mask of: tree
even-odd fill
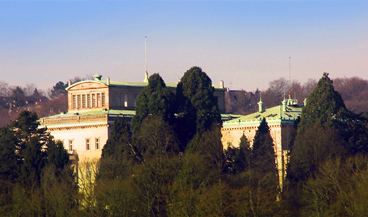
[[[55,142],[50,138],[48,139],[52,141],[48,141],[47,150],[47,164],[52,166],[55,170],[55,175],[58,176],[62,173],[62,171],[70,165],[69,159],[69,155],[67,151],[64,147],[62,142],[61,141]]]
[[[54,213],[55,209],[50,212],[51,206],[46,205],[50,199],[54,198],[51,192],[55,190],[63,188],[63,192],[59,191],[60,195],[68,195],[61,200],[57,200],[59,205],[66,204],[64,208],[67,207],[71,208],[76,205],[76,197],[78,190],[76,186],[74,175],[69,167],[69,157],[61,142],[55,142],[45,128],[38,128],[38,117],[36,113],[27,111],[23,111],[15,121],[9,126],[0,130],[0,163],[1,189],[3,193],[0,200],[0,203],[5,205],[6,208],[0,212],[13,213],[12,215],[44,215]],[[25,204],[28,204],[26,209],[18,209]],[[3,199],[7,200],[5,203]],[[57,208],[57,206],[52,207]]]
[[[144,159],[141,164],[134,168],[134,182],[139,194],[139,201],[141,209],[137,212],[145,216],[166,216],[167,211],[169,204],[167,200],[168,189],[177,173],[177,168],[179,163],[178,158],[178,142],[171,125],[164,121],[162,116],[156,116],[152,115],[144,119],[140,129],[134,137],[134,143],[140,148],[138,148]]]
[[[326,126],[321,126],[320,123],[315,123],[314,125],[310,126],[301,133],[298,133],[293,147],[290,156],[290,162],[288,168],[288,178],[294,182],[305,181],[310,177],[314,177],[318,170],[320,166],[325,160],[332,159],[339,157],[346,153],[346,152],[344,139],[340,136],[338,131],[332,127]]]
[[[251,165],[251,150],[249,142],[245,136],[243,134],[240,140],[239,148],[236,149],[236,151],[233,164],[234,164],[233,168],[235,173],[239,173],[242,172],[247,171],[250,169]]]
[[[115,159],[123,157],[126,158],[132,158],[133,156],[134,150],[131,150],[131,136],[130,129],[129,125],[124,117],[116,117],[114,123],[112,127],[111,133],[107,142],[102,151],[102,155],[101,157],[102,159],[106,158],[110,158],[110,157]]]
[[[148,80],[148,84],[138,96],[136,102],[136,114],[132,120],[132,129],[133,133],[138,132],[141,125],[144,119],[149,115],[162,116],[163,120],[168,122],[172,122],[174,118],[174,110],[175,100],[174,95],[171,91],[166,88],[166,85],[162,79],[159,74],[152,74]]]
[[[254,216],[265,216],[274,215],[277,209],[276,200],[279,194],[279,184],[278,171],[275,163],[276,159],[274,148],[273,140],[270,134],[269,128],[265,119],[263,119],[260,124],[253,141],[251,164],[250,168],[244,175],[249,179],[245,182],[249,184],[248,197],[250,209]]]
[[[348,111],[345,106],[340,94],[334,90],[333,81],[328,77],[328,73],[324,73],[322,78],[319,81],[316,87],[310,95],[307,100],[307,105],[303,108],[300,122],[298,125],[298,133],[303,131],[315,123],[319,123],[323,126],[325,125],[332,126],[345,121],[348,115]]]
[[[179,116],[178,124],[178,131],[180,139],[185,146],[194,136],[196,134],[200,135],[202,133],[210,129],[214,124],[220,126],[221,126],[221,115],[220,115],[217,103],[217,99],[214,95],[214,88],[212,85],[212,81],[202,69],[198,67],[193,67],[187,71],[181,79],[177,86],[176,100],[177,104],[176,110]]]
[[[141,157],[137,152],[136,148],[132,144],[131,134],[129,125],[124,117],[116,117],[112,128],[110,136],[105,145],[102,151],[100,162],[100,168],[99,172],[97,176],[98,179],[114,179],[117,177],[123,178],[131,173],[131,168],[133,164],[140,161]]]
[[[254,138],[252,155],[253,157],[253,166],[258,169],[256,170],[262,174],[270,173],[271,171],[277,180],[277,171],[275,162],[276,156],[275,154],[273,140],[270,134],[268,125],[265,119],[265,117],[261,122]]]
[[[51,93],[50,97],[53,98],[55,98],[61,95],[63,95],[67,94],[67,91],[65,89],[67,88],[67,84],[65,84],[61,81],[60,81],[54,85],[52,91],[51,89]]]
[[[18,86],[16,88],[12,90],[11,101],[12,99],[11,105],[12,103],[13,107],[18,108],[23,106],[26,105],[26,100],[25,95],[22,89]]]
[[[179,152],[178,143],[177,138],[172,126],[165,122],[162,116],[149,116],[145,119],[144,119],[140,130],[134,137],[134,142],[136,147],[143,157],[145,161],[151,160],[155,160],[160,161],[161,158],[166,157],[171,157]]]
[[[16,180],[19,174],[19,166],[20,164],[19,157],[17,154],[18,149],[17,144],[17,140],[13,132],[8,127],[4,127],[0,129],[0,180],[3,181],[8,181],[13,184]]]

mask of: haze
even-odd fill
[[[266,89],[270,81],[283,77],[289,78],[289,57],[291,57],[291,70],[292,78],[303,82],[310,78],[319,79],[325,71],[330,73],[330,78],[358,76],[368,80],[368,1],[263,1],[259,2],[247,1],[74,1],[39,1],[31,2],[5,1],[0,3],[0,79],[12,85],[24,85],[31,82],[43,90],[49,88],[59,81],[65,82],[76,76],[82,77],[99,73],[114,80],[129,81],[144,81],[145,59],[144,37],[147,36],[148,70],[149,74],[158,72],[166,82],[177,82],[191,66],[200,66],[210,77],[215,85],[224,79],[226,87],[251,91],[257,88]]]

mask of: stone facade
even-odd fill
[[[255,135],[259,125],[263,118],[265,118],[270,130],[270,134],[273,140],[276,157],[275,161],[279,172],[280,186],[282,187],[286,172],[286,166],[288,162],[288,154],[290,150],[289,146],[293,131],[295,131],[294,126],[293,128],[294,123],[301,114],[302,106],[298,106],[295,101],[289,99],[288,101],[284,100],[282,105],[277,106],[264,110],[261,102],[258,104],[260,105],[259,112],[243,116],[227,121],[223,122],[222,133],[222,143],[225,149],[229,147],[239,147],[241,136],[245,135],[250,143],[251,148],[252,147]]]
[[[95,75],[95,80],[90,80],[78,82],[67,87],[68,95],[68,112],[52,116],[41,118],[40,121],[41,127],[47,127],[49,131],[54,138],[63,142],[65,148],[72,154],[78,154],[79,161],[87,161],[100,159],[103,146],[105,145],[110,134],[111,127],[116,117],[126,118],[129,122],[135,113],[136,103],[136,99],[138,95],[148,83],[146,82],[129,82],[111,81],[109,78],[105,80],[101,80],[102,75]],[[215,95],[218,99],[220,112],[225,112],[225,103],[224,94],[226,90],[223,86],[215,86]],[[177,84],[169,84],[166,86],[175,93]]]

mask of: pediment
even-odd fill
[[[83,82],[78,82],[74,84],[67,88],[65,89],[68,91],[82,90],[91,89],[95,89],[106,88],[109,86],[101,82],[97,81],[81,81]]]

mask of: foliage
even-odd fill
[[[321,166],[318,174],[314,177],[309,178],[305,185],[302,196],[302,206],[299,212],[303,215],[324,216],[365,216],[368,210],[365,203],[368,199],[367,185],[368,183],[367,168],[368,170],[366,156],[358,155],[344,159],[342,158],[331,159],[324,162]]]
[[[307,101],[307,105],[303,108],[301,116],[301,120],[298,126],[298,133],[303,131],[315,123],[318,123],[323,126],[334,126],[339,122],[343,122],[347,119],[348,112],[342,99],[340,94],[334,90],[333,81],[329,78],[327,73],[324,73],[322,78],[319,81],[316,87],[310,95]]]
[[[249,174],[252,198],[251,204],[253,213],[259,215],[263,215],[269,211],[263,209],[261,203],[269,203],[273,204],[272,201],[276,200],[279,192],[279,181],[278,172],[275,161],[276,157],[275,153],[274,148],[273,140],[270,134],[269,128],[265,119],[263,119],[260,124],[257,131],[253,141],[252,154],[252,169]],[[256,196],[258,195],[263,195],[263,197]]]
[[[251,162],[252,158],[251,153],[252,155],[251,150],[249,142],[245,136],[243,135],[240,140],[239,148],[237,150],[236,148],[236,153],[233,160],[234,164],[233,168],[235,173],[239,173],[247,171],[251,168]]]
[[[156,160],[158,161],[164,157],[170,157],[177,154],[179,151],[177,138],[172,126],[165,122],[162,116],[148,116],[143,122],[140,130],[134,137],[134,144],[137,148],[139,153],[143,156],[144,161],[151,160]]]
[[[133,180],[139,193],[139,200],[138,204],[141,209],[137,210],[137,214],[144,216],[166,216],[168,207],[169,205],[167,196],[169,187],[173,181],[177,173],[180,162],[178,160],[177,155],[179,151],[176,136],[171,126],[166,122],[164,120],[162,116],[156,116],[152,115],[144,119],[139,131],[134,137],[134,142],[144,159],[141,164],[135,167]]]
[[[60,81],[54,85],[52,91],[51,89],[51,93],[50,97],[53,98],[55,98],[61,95],[63,95],[67,94],[67,91],[65,89],[67,88],[67,84],[64,84],[64,82]]]
[[[143,121],[147,116],[152,115],[156,115],[161,116],[165,121],[172,122],[174,118],[174,99],[175,101],[174,95],[171,91],[167,89],[166,85],[162,79],[159,74],[152,74],[148,80],[148,84],[138,96],[136,102],[136,114],[132,120],[132,129],[133,133],[138,132],[141,125]]]
[[[270,134],[269,129],[269,128],[265,119],[263,119],[260,124],[256,133],[253,143],[253,149],[252,154],[253,166],[256,167],[260,174],[273,173],[273,174],[277,180],[277,171],[275,162],[276,156],[275,154],[273,140]]]
[[[2,192],[7,192],[2,195],[0,202],[2,206],[1,212],[9,213],[12,215],[40,215],[43,213],[50,215],[56,215],[58,207],[47,203],[51,201],[57,202],[59,206],[63,205],[71,210],[77,203],[75,198],[78,190],[75,182],[75,178],[73,173],[69,166],[69,157],[66,151],[63,147],[62,143],[54,141],[45,128],[38,128],[38,119],[37,114],[27,111],[22,111],[17,120],[13,121],[10,126],[0,129],[0,147],[2,158],[0,167],[1,169],[0,173],[2,181]],[[59,192],[58,195],[65,197],[55,198],[55,192]],[[64,211],[59,215],[69,213]],[[65,189],[61,193],[59,189]],[[25,209],[24,204],[28,204]]]
[[[179,115],[178,126],[180,126],[180,133],[179,137],[183,144],[187,144],[187,142],[193,138],[195,134],[200,134],[210,129],[215,124],[221,127],[221,118],[217,103],[217,99],[214,95],[214,88],[212,85],[212,81],[202,69],[198,67],[193,67],[187,71],[181,79],[177,86],[176,98],[177,106],[177,112]]]
[[[102,151],[101,159],[109,158],[113,158],[115,159],[122,158],[131,159],[133,156],[134,150],[131,150],[131,136],[130,127],[125,118],[126,117],[116,117],[113,125],[112,126],[111,132],[109,138],[106,143]]]
[[[18,86],[16,88],[12,90],[11,101],[12,106],[16,108],[21,107],[25,105],[26,105],[26,97],[22,89]]]
[[[345,144],[344,140],[340,137],[337,131],[330,127],[326,126],[324,127],[319,125],[319,123],[315,123],[303,132],[298,134],[295,141],[292,152],[291,152],[288,176],[291,180],[298,181],[306,180],[310,176],[314,177],[317,172],[320,166],[325,160],[332,159],[342,156],[346,153]]]

